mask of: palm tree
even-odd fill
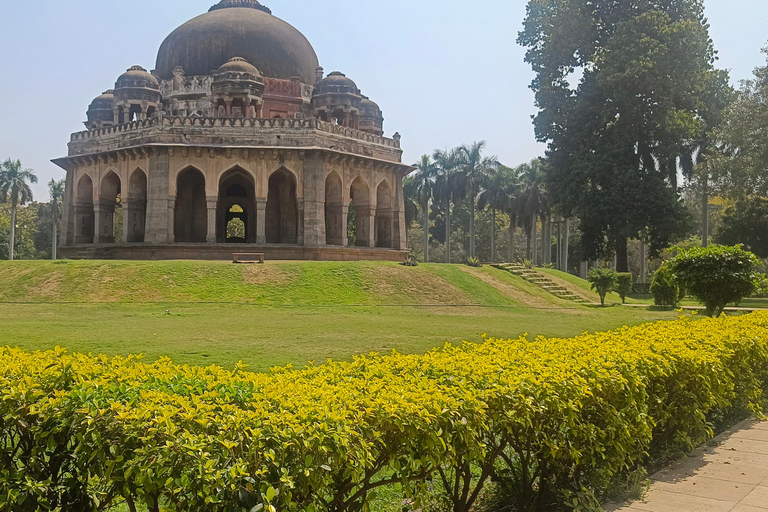
[[[56,261],[57,257],[58,229],[59,213],[60,209],[59,206],[60,202],[64,195],[65,189],[65,180],[60,180],[58,181],[51,179],[48,186],[51,199],[52,215],[52,259]]]
[[[37,183],[37,178],[32,169],[24,169],[19,160],[13,161],[10,158],[3,162],[0,168],[0,198],[3,202],[7,201],[10,195],[11,209],[10,240],[9,241],[9,260],[13,260],[14,256],[16,213],[17,206],[26,204],[32,200],[32,192],[27,182],[32,183]]]
[[[508,213],[513,210],[517,195],[519,183],[513,170],[502,165],[499,165],[494,171],[487,175],[484,181],[482,190],[479,195],[477,204],[478,208],[483,209],[487,206],[491,208],[492,213],[491,226],[491,262],[496,263],[496,217],[497,209]],[[510,225],[514,222],[512,215],[510,215]],[[513,236],[513,230],[510,228],[510,235]]]
[[[433,155],[433,159],[436,167],[436,176],[434,190],[434,196],[436,200],[443,204],[445,211],[445,225],[446,263],[451,263],[451,208],[452,204],[458,197],[457,191],[462,187],[456,184],[460,183],[460,176],[456,169],[458,160],[457,150],[450,151],[444,150],[436,150]]]
[[[470,200],[470,224],[469,228],[470,242],[470,247],[469,254],[471,258],[475,258],[475,213],[477,196],[481,185],[486,175],[494,170],[498,165],[497,157],[483,157],[482,153],[486,145],[485,140],[468,145],[464,145],[458,148],[458,158],[459,156],[458,168],[462,177],[463,186],[462,195],[468,195]]]
[[[527,252],[535,265],[537,262],[537,250],[536,246],[537,222],[540,214],[545,211],[548,211],[548,199],[546,190],[543,182],[542,161],[537,159],[527,164],[524,164],[518,168],[521,177],[520,204],[520,209],[521,219],[524,223],[527,236]]]
[[[414,192],[417,198],[424,216],[423,223],[424,221],[424,262],[429,262],[429,204],[434,192],[434,182],[437,172],[437,168],[435,164],[431,159],[429,155],[423,155],[419,161],[413,166],[417,169],[413,175]]]

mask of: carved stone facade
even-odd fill
[[[370,259],[402,260],[406,254],[403,179],[412,169],[401,161],[400,137],[383,138],[383,117],[377,105],[361,94],[355,83],[337,71],[326,78],[311,47],[301,34],[255,0],[223,0],[207,13],[178,28],[161,46],[156,71],[149,72],[135,65],[118,79],[115,87],[95,99],[88,110],[87,131],[72,134],[68,156],[53,161],[67,171],[62,230],[62,255],[74,258],[162,259],[227,259],[235,252],[267,252],[267,258],[341,260]],[[195,74],[187,76],[185,66]]]

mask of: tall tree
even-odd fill
[[[463,182],[460,175],[457,170],[457,163],[459,159],[457,150],[436,150],[433,155],[436,168],[436,174],[434,194],[436,200],[442,204],[445,212],[445,227],[446,263],[451,263],[451,209],[454,202],[459,196],[459,192],[463,187]]]
[[[715,131],[714,136],[718,143],[720,151],[710,158],[708,169],[712,173],[713,187],[717,193],[737,199],[741,199],[754,195],[768,197],[768,134],[765,128],[768,124],[768,65],[756,69],[752,80],[744,81],[734,101],[725,111],[722,122]],[[768,54],[768,46],[762,52]]]
[[[60,214],[60,204],[65,192],[65,181],[51,179],[48,185],[51,200],[52,226],[52,259],[57,260],[58,238],[58,225]]]
[[[413,166],[417,169],[412,175],[414,182],[415,190],[423,216],[424,244],[424,261],[429,262],[429,239],[430,211],[429,205],[434,193],[435,178],[437,173],[437,167],[429,155],[423,155],[419,161]]]
[[[537,76],[532,84],[539,112],[534,121],[537,138],[548,143],[547,179],[554,203],[565,216],[577,215],[580,219],[586,255],[596,258],[613,251],[617,257],[617,270],[628,271],[627,241],[643,233],[655,253],[666,246],[683,225],[684,213],[676,186],[679,159],[691,141],[700,140],[707,129],[703,117],[708,107],[709,88],[721,83],[714,67],[715,54],[701,0],[630,0],[619,2],[612,0],[529,0],[526,20],[518,42],[528,49],[526,57]]]
[[[482,185],[482,189],[478,197],[477,207],[482,210],[486,207],[491,207],[491,262],[496,263],[496,211],[510,212],[513,208],[518,193],[519,183],[513,170],[502,165],[498,165],[496,169],[487,175]],[[514,223],[514,219],[510,217],[510,224]],[[513,236],[512,231],[509,235]]]
[[[537,229],[537,223],[540,215],[549,208],[549,200],[544,181],[544,164],[541,158],[522,165],[518,169],[520,180],[520,188],[518,206],[519,215],[527,235],[527,255],[536,265],[537,255],[536,247]]]
[[[4,202],[10,200],[11,204],[10,234],[9,241],[9,260],[14,260],[14,255],[16,220],[16,211],[18,206],[32,201],[32,192],[28,183],[37,183],[37,178],[32,169],[24,169],[20,161],[16,160],[6,159],[0,168],[0,199]]]
[[[468,197],[470,201],[469,252],[470,259],[475,257],[475,225],[476,203],[480,188],[486,176],[498,166],[497,157],[484,157],[482,154],[486,144],[485,140],[471,144],[460,146],[457,151],[458,162],[457,166],[461,176],[461,192],[463,196]]]

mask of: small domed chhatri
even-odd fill
[[[53,161],[67,171],[62,228],[63,256],[73,258],[164,259],[230,259],[234,251],[264,253],[268,259],[352,260],[369,259],[402,261],[407,256],[402,179],[413,169],[403,164],[399,135],[384,138],[383,115],[378,105],[363,95],[354,80],[335,70],[326,77],[312,46],[298,30],[281,20],[257,0],[222,0],[207,12],[180,26],[168,36],[159,49],[155,71],[134,65],[116,79],[115,86],[94,99],[87,110],[86,130],[71,135],[68,156]],[[355,226],[348,226],[348,217],[354,208]]]

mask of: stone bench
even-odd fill
[[[255,263],[257,262],[263,264],[265,261],[265,253],[233,253],[233,263]]]

